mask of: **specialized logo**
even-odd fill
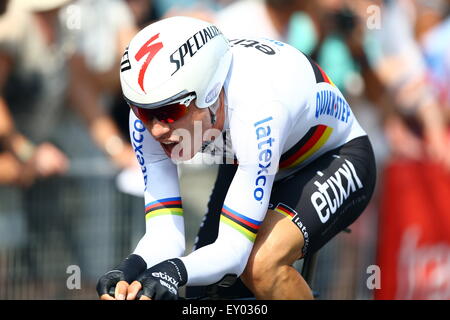
[[[190,59],[210,40],[223,33],[216,27],[210,26],[199,31],[192,36],[182,45],[174,52],[170,56],[170,62],[175,64],[176,68],[172,75],[176,73],[180,68],[184,66],[185,62],[185,57],[189,54]]]
[[[125,50],[123,57],[122,55],[121,64],[121,72],[123,72],[131,69],[131,64],[129,58],[128,46]]]
[[[145,43],[139,50],[136,54],[135,57],[136,60],[139,61],[146,56],[147,57],[141,68],[139,73],[138,82],[142,90],[146,92],[144,88],[144,76],[151,61],[154,57],[163,47],[163,43],[161,42],[156,43],[152,44],[152,42],[159,38],[160,33],[158,33]]]
[[[255,131],[258,142],[258,149],[261,150],[258,157],[259,160],[257,177],[255,183],[254,198],[258,201],[262,200],[264,195],[264,190],[263,188],[266,184],[269,167],[271,166],[272,148],[272,142],[276,141],[271,136],[271,127],[267,124],[274,119],[272,117],[268,117],[255,123],[254,126],[256,129]],[[264,141],[259,142],[262,138]]]
[[[350,195],[358,190],[363,188],[363,185],[357,174],[353,164],[349,161],[345,160],[341,167],[323,183],[316,181],[313,183],[317,186],[318,190],[311,195],[311,201],[322,223],[326,223],[329,219],[331,214],[334,214],[337,210]],[[318,175],[323,177],[323,173],[319,171]],[[331,191],[334,196],[333,200],[330,196]],[[344,185],[344,179],[348,182]]]

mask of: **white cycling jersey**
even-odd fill
[[[176,165],[166,155],[159,143],[154,140],[134,114],[130,112],[130,135],[145,181],[146,224],[147,232],[139,243],[134,253],[143,257],[149,267],[169,258],[180,257],[185,264],[188,275],[188,285],[205,285],[217,282],[226,274],[240,275],[245,267],[258,231],[267,211],[273,180],[286,176],[310,163],[326,152],[338,147],[355,138],[365,135],[346,100],[325,73],[313,62],[298,50],[284,43],[267,39],[247,39],[231,39],[233,59],[224,87],[226,111],[226,120],[224,126],[228,146],[237,160],[238,168],[227,194],[221,214],[218,238],[213,244],[203,247],[184,257],[185,246],[183,213]]]

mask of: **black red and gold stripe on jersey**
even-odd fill
[[[311,127],[305,135],[292,147],[281,156],[279,166],[280,169],[293,168],[306,160],[322,147],[328,140],[332,133],[333,128],[325,125],[316,125],[318,126]],[[309,56],[305,55],[309,61],[315,74],[316,83],[327,83],[335,87],[335,85],[319,65],[312,60]]]

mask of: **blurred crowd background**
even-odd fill
[[[173,15],[188,15],[214,22],[227,37],[261,36],[287,42],[315,59],[343,92],[360,122],[371,138],[377,158],[378,176],[377,191],[368,208],[351,228],[353,232],[340,234],[320,250],[313,289],[324,299],[450,299],[450,137],[448,133],[450,113],[450,1],[440,0],[136,0],[0,0],[0,299],[96,299],[95,285],[99,276],[113,267],[133,250],[145,230],[144,205],[141,188],[143,183],[128,135],[128,108],[121,96],[118,68],[123,50],[136,32],[153,21]],[[217,167],[186,163],[179,167],[187,233],[187,254],[191,251],[216,175]],[[80,286],[68,285],[74,266],[82,272]]]

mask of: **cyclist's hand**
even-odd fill
[[[143,296],[142,293],[142,286],[140,282],[139,281],[135,281],[129,285],[126,299],[129,300],[152,300],[146,296]]]
[[[142,300],[178,300],[178,289],[187,282],[187,273],[183,262],[179,259],[170,259],[162,262],[147,270],[139,276],[137,280],[130,285],[128,292],[128,297],[135,298],[142,289],[142,293],[139,299]]]
[[[142,294],[139,300],[178,300],[178,283],[176,280],[165,273],[159,272],[146,272],[135,282],[135,286],[138,287],[136,282],[142,286]]]
[[[97,284],[97,292],[101,300],[125,300],[130,283],[137,278],[137,276],[146,270],[147,266],[143,258],[135,254],[131,254],[113,270],[106,273],[100,278]]]
[[[99,280],[97,284],[97,292],[101,300],[125,300],[125,296],[126,296],[129,285],[125,280],[124,272],[120,270],[112,270],[103,275]],[[114,290],[114,296],[110,295],[113,288]]]

